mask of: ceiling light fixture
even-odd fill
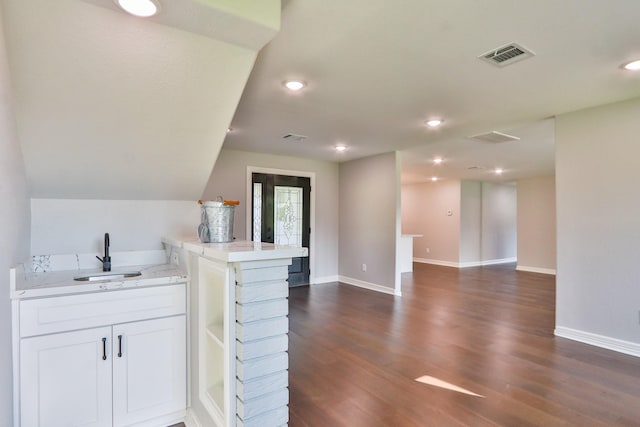
[[[636,71],[640,70],[640,60],[634,60],[634,61],[627,63],[623,65],[623,68],[630,71]]]
[[[348,148],[344,145],[336,145],[335,148],[336,151],[339,152],[343,152]]]
[[[433,163],[438,165],[442,163],[443,161],[444,160],[440,157],[437,157],[433,159]]]
[[[286,81],[283,83],[285,87],[291,91],[295,91],[294,92],[298,91],[302,89],[306,86],[306,83],[302,81],[294,80],[289,80],[291,81]]]
[[[496,168],[494,172],[496,173],[494,174],[500,175],[505,171],[501,168]]]
[[[443,122],[443,120],[439,119],[431,119],[426,122],[426,125],[433,128],[440,126]]]
[[[434,182],[438,181],[438,177],[434,176],[431,178],[432,183],[433,182]]]
[[[153,16],[157,14],[159,10],[159,4],[154,0],[114,0],[117,5],[125,11],[130,14],[139,17],[149,17]]]

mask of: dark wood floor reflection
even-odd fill
[[[354,427],[391,426],[609,426],[613,425],[640,426],[640,359],[553,336],[555,289],[553,276],[515,271],[513,265],[463,269],[416,264],[414,274],[403,274],[403,297],[399,298],[345,285],[329,284],[290,289],[290,426]],[[429,375],[484,396],[476,397],[416,382],[422,375]]]

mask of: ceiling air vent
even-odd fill
[[[296,134],[290,133],[283,136],[282,139],[286,141],[296,142],[300,142],[308,138],[307,136]]]
[[[535,55],[533,52],[516,43],[510,43],[510,44],[497,48],[483,54],[478,57],[483,60],[499,67],[503,67],[533,56]]]
[[[468,137],[471,139],[485,142],[498,143],[512,141],[516,141],[521,139],[519,137],[495,131],[490,132],[476,135]]]

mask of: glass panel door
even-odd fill
[[[302,247],[303,199],[303,189],[299,187],[274,186],[274,244]]]

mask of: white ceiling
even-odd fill
[[[490,179],[507,180],[554,173],[553,115],[640,96],[640,77],[620,69],[622,62],[640,58],[640,3],[636,0],[547,0],[525,1],[499,0],[405,0],[399,3],[386,0],[289,0],[284,8],[280,33],[261,51],[232,123],[233,131],[228,134],[223,147],[336,161],[343,161],[394,150],[403,150],[403,182],[425,181],[435,175],[446,178]],[[500,69],[477,59],[480,54],[513,41],[535,52],[534,57]],[[522,137],[520,141],[497,144],[474,142],[465,137],[494,130]],[[309,85],[297,95],[286,93],[281,81],[292,78],[305,80]],[[445,124],[437,130],[425,128],[424,121],[432,117],[444,118]],[[304,142],[284,142],[281,137],[289,132],[309,136]],[[348,145],[348,151],[337,155],[332,148],[339,142]],[[445,162],[436,168],[430,160],[435,156],[444,156]],[[500,178],[487,170],[498,166],[506,170]]]

